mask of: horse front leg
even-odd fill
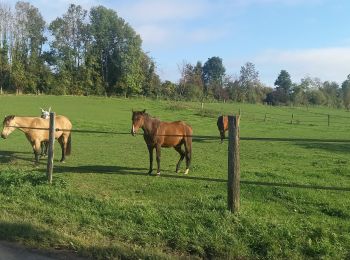
[[[180,154],[180,158],[176,166],[176,173],[178,173],[179,168],[185,156],[185,150],[184,152],[181,148],[181,145],[177,146],[176,145],[175,150]]]
[[[161,146],[157,144],[156,147],[156,152],[157,168],[157,176],[160,176],[160,164],[161,150]]]
[[[153,148],[155,148],[151,145],[146,146],[148,147],[149,155],[149,169],[148,174],[151,175],[153,170]]]

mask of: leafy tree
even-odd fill
[[[347,110],[350,110],[350,73],[347,77],[347,79],[343,82],[341,86],[343,95],[343,101],[344,105]]]
[[[141,39],[129,25],[112,10],[101,6],[90,9],[91,30],[90,31],[93,39],[92,46],[95,52],[99,65],[106,92],[109,95],[121,93],[128,94],[142,92],[142,84],[144,77],[142,67],[142,60],[143,56],[141,48]]]
[[[251,103],[262,102],[265,98],[260,95],[260,89],[262,86],[259,79],[259,72],[255,69],[255,65],[251,62],[247,62],[244,66],[241,67],[239,80],[240,92],[239,90],[240,96],[238,100],[242,102],[247,101]]]
[[[340,107],[342,102],[341,97],[341,90],[339,87],[338,83],[334,82],[325,81],[320,89],[323,93],[326,99],[326,104],[331,107]]]
[[[51,44],[52,53],[55,57],[54,59],[56,63],[55,65],[58,72],[58,80],[62,82],[63,80],[67,85],[62,93],[67,94],[74,94],[78,95],[83,93],[84,91],[81,80],[85,68],[81,66],[85,57],[87,45],[86,37],[87,31],[87,25],[85,22],[87,11],[83,9],[80,5],[71,4],[66,12],[61,18],[57,18],[50,24],[49,28],[54,38]]]

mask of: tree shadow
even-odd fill
[[[54,173],[65,173],[69,172],[74,173],[96,173],[111,174],[132,175],[147,175],[148,170],[147,168],[129,167],[120,166],[114,165],[86,165],[74,166],[60,165],[54,167]],[[41,169],[40,171],[46,172],[46,169]]]
[[[0,151],[0,163],[10,163],[16,160],[27,161],[35,163],[34,162],[34,157],[33,153],[28,152],[16,151]],[[27,154],[32,154],[33,156],[33,158],[31,159],[24,155],[29,155]]]
[[[295,144],[304,148],[308,149],[312,149],[325,150],[334,153],[340,153],[349,154],[350,152],[350,144],[348,143],[341,143],[327,142],[329,143],[323,142],[296,142]]]
[[[77,256],[75,252],[72,251],[67,247],[60,249],[57,246],[56,249],[42,249],[28,248],[23,245],[18,243],[18,241],[28,241],[33,245],[33,240],[38,244],[42,243],[49,244],[56,244],[63,239],[54,232],[49,230],[39,228],[27,223],[12,223],[1,221],[0,224],[0,239],[1,245],[11,251],[11,255],[14,255],[12,259],[73,259],[75,260],[82,259]]]

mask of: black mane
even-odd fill
[[[4,119],[3,124],[8,122],[14,119],[15,115],[8,115],[10,116],[6,116]]]

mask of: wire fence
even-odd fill
[[[245,141],[277,142],[313,142],[330,143],[350,143],[350,139],[327,139],[305,138],[294,138],[272,137],[240,137],[240,140]],[[343,191],[350,192],[350,187],[327,187],[319,185],[311,185],[292,183],[265,182],[243,180],[241,182],[244,184],[259,185],[263,186],[286,187],[302,188],[311,189],[309,188],[315,189],[339,191]],[[75,133],[99,134],[120,135],[131,135],[131,132],[115,131],[110,130],[110,131],[93,130],[85,129],[69,129],[55,128],[54,131],[67,131]],[[220,140],[219,134],[215,135],[193,135],[187,136],[195,140]],[[8,126],[10,127],[28,129],[48,131],[51,129],[49,128],[38,127],[22,126]],[[157,134],[157,136],[164,136],[183,137],[183,135],[163,134]],[[143,136],[144,134],[140,133],[135,135]],[[258,114],[263,115],[263,112]]]
[[[311,142],[334,143],[350,143],[350,139],[338,139],[332,138],[328,139],[310,138],[299,138],[277,137],[257,137],[241,136],[239,140],[248,141],[252,141],[275,142]],[[55,128],[55,131],[69,132],[76,133],[102,134],[119,135],[131,135],[131,132],[111,131],[92,130],[82,129],[67,129]],[[216,140],[214,141],[220,140],[220,135],[187,135],[187,137],[191,137],[194,140]],[[30,127],[24,126],[10,126],[8,127],[19,128],[49,131],[49,128]],[[172,137],[183,137],[183,135],[173,134],[156,134],[153,136]],[[144,133],[135,133],[135,135],[144,136]],[[224,139],[225,142],[229,139]]]

